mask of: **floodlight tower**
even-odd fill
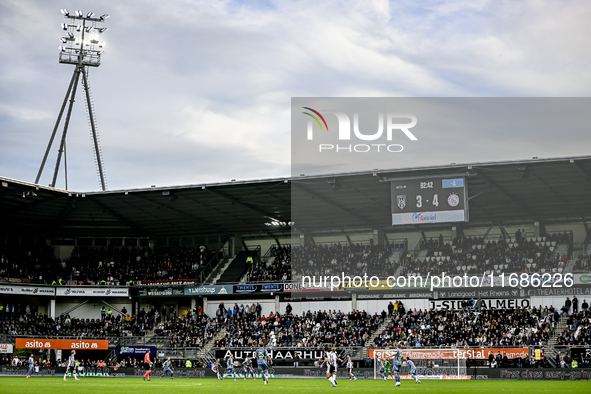
[[[99,67],[102,53],[103,54],[104,41],[100,40],[100,35],[109,29],[105,27],[97,27],[97,23],[103,23],[110,15],[104,14],[99,17],[95,17],[93,11],[84,15],[82,11],[78,10],[72,16],[67,9],[60,10],[68,22],[62,23],[61,27],[67,34],[59,40],[63,44],[59,48],[59,63],[75,65],[73,74],[50,139],[38,173],[34,183],[38,184],[69,98],[69,103],[58,152],[53,178],[50,186],[55,187],[57,177],[60,165],[62,154],[64,155],[65,181],[67,190],[66,136],[78,85],[82,74],[82,85],[85,91],[85,97],[92,137],[98,174],[102,190],[106,190],[106,186],[104,174],[104,165],[101,153],[88,79],[88,67]]]

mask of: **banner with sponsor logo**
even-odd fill
[[[574,283],[577,284],[581,284],[590,285],[591,283],[591,274],[575,274],[574,279]]]
[[[406,290],[407,291],[394,292],[383,292],[379,293],[375,292],[359,294],[357,294],[357,300],[370,299],[412,299],[433,298],[433,292],[428,291]]]
[[[233,288],[234,293],[246,294],[249,293],[264,293],[283,292],[284,288],[284,284],[258,284],[254,285],[235,285]]]
[[[48,339],[26,338],[17,338],[15,342],[15,347],[18,349],[24,348],[25,349],[64,349],[97,350],[108,350],[108,340],[88,340]]]
[[[323,349],[307,348],[278,348],[267,351],[273,360],[282,360],[280,359],[291,360],[298,358],[301,360],[318,360],[322,357],[324,353]],[[215,352],[216,358],[224,359],[230,356],[236,360],[242,360],[247,357],[254,358],[254,354],[257,348],[231,348],[227,349],[216,349]]]
[[[115,355],[144,355],[148,350],[152,356],[156,354],[156,346],[117,346],[115,349]]]
[[[13,345],[11,344],[0,344],[0,353],[13,353]]]
[[[329,286],[330,287],[323,286],[319,287],[315,287],[307,284],[305,285],[300,282],[296,282],[294,283],[287,283],[283,284],[285,293],[286,292],[306,292],[329,291],[333,291],[333,289]]]
[[[170,296],[185,296],[184,288],[166,288],[140,289],[138,293],[139,296],[155,297]]]
[[[56,287],[56,296],[71,296],[94,297],[129,297],[129,289],[96,287]]]
[[[435,296],[432,298],[447,299],[452,299],[456,298],[465,299],[476,298],[499,298],[514,299],[526,297],[524,290],[523,294],[520,289],[512,288],[494,288],[490,289],[484,288],[480,289],[468,288],[462,289],[445,289],[437,291],[434,291]]]
[[[530,308],[530,300],[526,298],[521,299],[482,299],[483,304],[483,308],[488,309],[494,308],[497,309],[505,309]],[[462,306],[463,300],[457,299],[448,300],[430,300],[430,305],[431,309],[444,309],[459,310],[463,309]],[[470,305],[470,307],[472,302],[468,301]]]
[[[571,287],[544,288],[525,288],[524,291],[527,296],[570,296],[591,297],[591,285],[588,284],[584,285],[578,285],[576,284]]]
[[[188,287],[184,288],[184,295],[205,295],[226,294],[233,294],[233,286],[224,286],[216,285],[214,286],[210,286]]]
[[[517,369],[497,368],[467,368],[467,373],[472,376],[472,379],[482,380],[491,379],[516,380],[591,380],[591,369],[587,368],[578,368],[574,369],[566,368],[558,368],[528,369],[521,368]]]
[[[179,279],[175,280],[169,280],[147,281],[143,281],[139,283],[139,285],[144,286],[161,286],[182,285],[192,285],[196,283],[196,279]]]
[[[491,353],[496,356],[498,352],[502,356],[506,356],[510,359],[521,357],[524,358],[529,355],[529,348],[463,348],[461,349],[402,349],[404,356],[413,359],[464,359],[468,358],[473,359],[487,359]],[[378,358],[392,358],[395,353],[396,349],[369,349],[369,357],[373,359]]]
[[[21,285],[2,284],[4,285],[0,285],[0,294],[23,295],[46,296],[55,296],[55,288],[53,287],[27,286]]]

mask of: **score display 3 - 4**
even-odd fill
[[[392,225],[435,223],[457,222],[468,221],[468,214],[465,190],[465,182],[463,178],[444,179],[436,178],[426,179],[422,179],[391,181],[392,215]]]

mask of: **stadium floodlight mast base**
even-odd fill
[[[79,10],[72,14],[66,9],[61,9],[62,14],[69,21],[61,25],[66,35],[59,40],[63,45],[59,47],[59,62],[65,64],[73,64],[75,68],[44,156],[35,181],[38,184],[67,104],[69,98],[69,103],[62,134],[52,181],[49,186],[55,187],[61,161],[62,154],[64,155],[65,183],[67,190],[66,137],[78,85],[82,74],[82,82],[85,92],[85,96],[94,149],[96,157],[97,170],[102,190],[106,190],[106,185],[104,173],[104,168],[95,120],[88,79],[88,67],[99,67],[104,44],[100,38],[101,34],[109,29],[105,27],[97,27],[97,23],[103,23],[110,15],[104,14],[99,17],[94,17],[94,13],[90,12],[85,15]]]

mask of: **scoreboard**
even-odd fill
[[[468,221],[468,213],[464,178],[433,178],[427,178],[404,180],[390,180],[392,205],[392,225],[439,223]]]

